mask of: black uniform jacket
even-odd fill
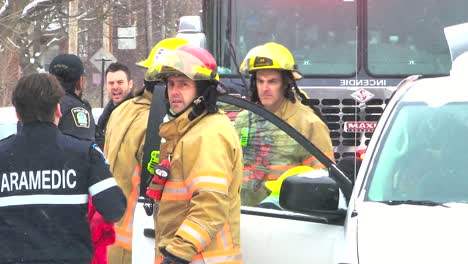
[[[65,134],[71,135],[80,139],[84,139],[88,140],[95,141],[95,134],[96,128],[95,121],[93,117],[90,104],[87,101],[83,100],[73,93],[67,93],[61,100],[60,105],[62,114],[62,118],[60,119],[59,126],[60,130]]]
[[[87,220],[88,198],[92,196],[94,206],[106,220],[114,222],[121,218],[126,208],[126,198],[109,171],[108,164],[101,151],[94,143],[78,139],[62,134],[54,123],[34,122],[25,124],[19,133],[0,141],[0,263],[89,263],[93,253],[89,225]]]

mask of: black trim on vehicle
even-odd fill
[[[297,214],[293,214],[287,211],[283,211],[271,209],[267,211],[260,210],[256,210],[255,207],[244,207],[244,205],[241,209],[241,213],[245,215],[251,215],[269,217],[301,221],[318,223],[332,225],[343,226],[345,218],[346,211],[345,210],[337,212],[336,219],[327,218],[308,215]]]

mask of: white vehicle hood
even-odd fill
[[[447,204],[449,208],[441,206],[397,205],[387,205],[382,203],[368,202],[361,202],[356,208],[358,213],[357,242],[359,264],[394,263],[466,263],[468,259],[468,204]]]

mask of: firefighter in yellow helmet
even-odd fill
[[[240,67],[241,72],[251,75],[250,89],[252,101],[260,104],[266,109],[275,114],[301,133],[331,159],[334,159],[333,150],[328,127],[320,117],[318,112],[312,109],[311,101],[298,89],[296,81],[302,78],[292,55],[288,49],[282,45],[272,42],[254,48],[248,52]],[[319,161],[278,129],[270,124],[271,128],[259,128],[264,122],[247,111],[241,111],[235,121],[235,126],[241,138],[244,156],[244,177],[241,195],[243,205],[256,206],[269,195],[262,187],[265,181],[277,179],[282,173],[293,167],[303,165],[318,169],[325,167]],[[268,132],[270,137],[258,133],[263,130]]]
[[[223,263],[242,264],[240,248],[240,198],[239,191],[242,180],[242,152],[236,132],[227,116],[217,109],[215,100],[218,92],[219,77],[217,73],[217,65],[212,55],[204,49],[190,45],[185,45],[168,53],[161,62],[151,68],[153,80],[161,79],[166,83],[166,94],[168,101],[167,114],[159,132],[162,139],[160,151],[160,165],[168,169],[168,173],[154,175],[149,188],[155,201],[159,201],[159,210],[155,217],[156,245],[156,256],[155,263],[174,264],[203,263]]]
[[[139,194],[139,189],[141,168],[140,167],[143,157],[143,147],[145,140],[147,126],[152,98],[153,90],[157,82],[146,78],[146,73],[143,87],[134,91],[135,98],[126,101],[113,111],[108,123],[105,138],[104,151],[108,159],[110,165],[110,169],[117,183],[122,189],[127,199],[127,209],[123,218],[115,225],[116,235],[116,241],[114,245],[109,247],[108,258],[109,264],[122,264],[131,263],[132,247],[133,218],[134,210]],[[156,63],[163,53],[176,48],[187,43],[186,40],[178,38],[168,38],[160,41],[153,49],[150,55],[146,60],[136,63],[141,66],[147,68]]]

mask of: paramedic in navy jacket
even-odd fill
[[[23,126],[19,133],[0,141],[0,263],[89,263],[93,255],[89,226],[87,221],[88,197],[92,196],[93,203],[96,209],[107,221],[116,222],[123,216],[126,208],[126,200],[122,191],[117,185],[109,169],[108,164],[101,151],[94,143],[63,134],[57,127],[61,115],[60,100],[65,93],[56,78],[52,75],[45,73],[28,75],[19,80],[12,96],[12,102],[16,109],[17,115]]]

